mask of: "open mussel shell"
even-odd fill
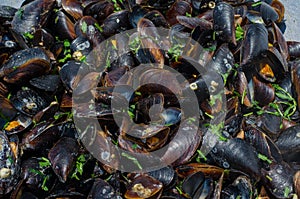
[[[18,115],[14,120],[10,121],[6,127],[4,128],[6,134],[7,132],[7,135],[15,134],[23,131],[27,129],[32,123],[32,119],[30,117],[22,115]]]
[[[6,82],[11,83],[17,84],[23,82],[25,82],[35,77],[37,77],[44,74],[50,70],[50,60],[48,56],[44,50],[40,48],[30,48],[28,49],[22,50],[17,52],[12,55],[10,59],[6,62],[0,70],[0,74]]]
[[[203,173],[205,177],[210,177],[214,179],[215,180],[219,179],[224,171],[224,169],[223,168],[212,165],[200,163],[189,163],[189,164],[177,166],[176,171],[179,177],[181,178],[185,178],[191,175],[192,174],[199,172],[201,172]]]
[[[208,198],[212,196],[213,192],[213,180],[210,178],[206,178],[202,172],[198,172],[191,174],[191,175],[184,179],[182,186],[183,191],[189,195],[189,197],[194,198]]]
[[[129,186],[128,187],[126,192],[124,196],[125,196],[126,199],[138,199],[143,198],[150,199],[159,198],[162,192],[163,186],[163,184],[159,181],[152,177],[145,174],[142,174],[133,179]]]

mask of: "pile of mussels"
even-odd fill
[[[0,129],[0,198],[77,198],[162,198],[166,199],[203,198],[300,198],[300,77],[300,41],[285,41],[284,5],[278,0],[156,0],[26,0],[19,9],[0,5]],[[114,156],[114,151],[106,147],[108,142],[126,151],[147,154],[165,147],[161,160],[167,161],[181,152],[178,158],[162,168],[141,172],[148,163],[139,163],[136,158],[122,154],[132,168],[132,172],[120,169],[121,161]],[[89,149],[89,142],[103,149],[98,160]],[[127,111],[112,105],[114,99],[129,105]],[[178,93],[194,93],[196,100],[178,98]],[[74,117],[87,122],[83,130],[76,128]],[[132,85],[152,81],[163,82],[165,86],[157,84],[145,84],[132,90]],[[177,82],[167,67],[184,77],[185,81]],[[182,104],[193,109],[198,109],[197,114],[183,113]],[[209,151],[203,151],[214,137],[214,144]],[[163,38],[158,30],[163,28],[169,32]],[[113,113],[120,113],[121,126],[116,120]],[[218,84],[215,74],[220,76],[222,88],[218,89]],[[96,121],[102,128],[95,130],[92,121]],[[216,122],[210,122],[222,113],[224,117]],[[133,29],[138,30],[133,34],[120,34]],[[140,78],[130,79],[133,70]],[[193,138],[189,136],[191,129],[197,132]],[[172,142],[178,132],[182,137]],[[140,69],[142,64],[148,65]]]

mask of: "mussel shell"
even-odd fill
[[[18,83],[25,82],[35,77],[37,77],[44,74],[49,71],[50,67],[50,60],[46,52],[40,48],[30,48],[24,50],[18,51],[12,55],[10,59],[3,66],[0,71],[0,75],[5,77],[4,78],[4,82],[5,81],[9,83]]]
[[[145,13],[146,15],[148,11],[144,8],[137,4],[132,7],[132,11],[129,14],[129,20],[131,24],[132,27],[135,28],[136,28],[139,20],[144,17]]]
[[[39,89],[49,92],[53,92],[57,90],[61,85],[61,81],[58,75],[46,75],[38,77],[32,79],[29,81],[31,85]]]
[[[63,11],[59,10],[56,12],[55,12],[50,21],[51,22],[49,25],[50,29],[54,30],[58,30],[59,28],[59,31],[55,31],[53,35],[57,35],[61,40],[65,40],[66,39],[71,40],[75,39],[76,36],[75,31],[75,26],[73,22]]]
[[[161,194],[163,186],[162,183],[152,177],[151,177],[147,175],[141,175],[132,180],[125,194],[125,198],[129,199],[132,198],[159,198]]]
[[[4,97],[5,96],[0,95],[0,108],[1,118],[7,121],[9,121],[13,119],[16,115],[17,114],[17,110],[16,110],[11,102],[11,101]]]
[[[214,23],[214,29],[216,32],[216,34],[221,41],[228,42],[235,44],[236,44],[235,30],[234,19],[234,11],[233,7],[229,4],[224,2],[219,2],[214,9],[213,15]]]
[[[202,139],[202,132],[192,123],[188,122],[188,120],[186,120],[182,122],[181,126],[182,126],[179,130],[183,132],[181,132],[177,131],[176,139],[173,139],[168,145],[167,149],[165,153],[161,159],[166,163],[172,163],[173,166],[178,165],[186,163],[193,155],[201,143]],[[196,135],[193,135],[192,131],[197,131]]]
[[[162,27],[167,28],[169,26],[167,21],[163,15],[158,11],[156,10],[152,10],[154,11],[150,11],[144,15],[144,18],[146,18],[152,21],[155,26],[158,27]]]
[[[51,149],[49,152],[48,157],[51,163],[54,172],[58,177],[61,182],[66,182],[67,178],[73,167],[76,161],[76,156],[78,152],[79,148],[79,145],[78,145],[76,140],[72,138],[66,137],[62,137]]]
[[[4,130],[7,135],[11,135],[14,134],[19,133],[27,129],[32,123],[32,119],[29,117],[22,115],[18,115],[14,120],[9,122],[8,125],[9,126],[6,126]]]
[[[289,55],[292,58],[299,58],[300,56],[300,42],[294,41],[287,41],[287,43]]]
[[[25,90],[20,90],[15,93],[12,97],[11,100],[13,104],[13,105],[16,109],[24,114],[29,116],[33,116],[44,108],[48,105],[48,103],[40,94],[33,90],[29,89],[23,89]]]
[[[17,11],[17,9],[13,7],[4,5],[1,5],[0,8],[0,21],[1,25],[3,20],[4,23],[5,20],[9,20],[13,19],[14,16]]]
[[[104,0],[106,1],[93,1],[85,5],[83,12],[84,15],[91,16],[96,19],[99,23],[103,22],[104,19],[108,16],[113,13],[114,9],[114,4],[111,2]]]
[[[72,91],[77,85],[81,78],[83,74],[78,74],[80,70],[82,63],[77,61],[72,60],[70,61],[69,61],[65,64],[64,64],[59,72],[59,73],[61,80],[65,86],[69,91]]]
[[[211,150],[210,154],[217,164],[226,169],[231,168],[239,170],[244,172],[257,179],[259,179],[260,175],[260,171],[261,167],[260,162],[258,158],[256,153],[256,149],[245,141],[241,139],[237,138],[233,138],[226,141],[218,141],[214,148]]]
[[[263,183],[266,189],[270,192],[273,197],[278,198],[285,198],[286,193],[285,193],[288,188],[289,191],[288,196],[288,198],[290,194],[294,192],[293,181],[293,171],[287,163],[283,162],[279,163],[274,163],[270,164],[270,169],[268,170],[262,169],[261,173]],[[272,179],[271,181],[269,180]]]
[[[110,14],[103,22],[103,34],[107,36],[111,36],[120,32],[128,29],[129,27],[129,17],[128,19],[129,12],[125,10]]]
[[[71,46],[70,47],[73,52],[81,52],[82,56],[84,56],[88,55],[93,48],[93,44],[90,42],[88,38],[81,36],[78,37],[71,42]]]
[[[243,45],[241,53],[242,53],[242,64],[244,64],[248,63],[254,59],[252,58],[254,58],[264,51],[268,49],[268,33],[266,27],[262,24],[256,23],[254,24],[250,24],[246,30],[246,34],[244,38]]]
[[[167,12],[166,14],[166,18],[168,22],[171,26],[179,22],[177,21],[176,17],[180,15],[185,17],[186,13],[191,14],[192,12],[192,6],[188,2],[181,0],[180,1],[176,1],[172,6]]]
[[[23,135],[22,143],[24,151],[30,151],[44,155],[44,156],[47,155],[45,149],[48,149],[53,146],[53,145],[59,138],[61,134],[61,133],[58,126],[57,125],[51,126],[49,126],[49,122],[44,122],[46,123],[40,123],[30,130]]]
[[[103,40],[104,42],[104,38],[101,32],[96,26],[97,22],[98,23],[93,17],[89,16],[84,16],[76,23],[75,27],[76,33],[78,37],[87,37],[92,44],[93,48],[94,47],[98,46]]]
[[[20,169],[18,141],[17,137],[14,137],[16,140],[13,141],[8,139],[4,132],[0,131],[0,141],[1,145],[0,152],[1,157],[0,162],[0,168],[1,173],[0,184],[0,194],[6,194],[12,190],[17,183],[17,179],[18,179],[20,173]]]
[[[49,16],[50,12],[54,6],[55,2],[55,0],[37,0],[29,3],[20,8],[15,14],[15,15],[12,21],[12,29],[21,35],[28,32],[32,33],[43,26],[46,23]]]
[[[298,125],[285,129],[284,131],[283,131],[275,142],[279,149],[283,155],[283,158],[288,161],[289,160],[297,161],[298,162],[300,161],[299,157],[300,153],[300,143],[299,145],[300,139],[300,126]]]
[[[190,29],[193,29],[197,27],[201,27],[202,32],[203,31],[207,30],[211,30],[213,27],[213,23],[204,19],[196,17],[190,18],[192,17],[182,16],[177,16],[176,18],[179,23],[184,26]]]
[[[76,20],[80,19],[81,17],[82,19],[83,13],[83,8],[81,2],[80,2],[76,0],[61,0],[62,6],[63,9],[71,16]]]
[[[269,104],[270,103],[274,101],[275,97],[275,90],[272,86],[271,84],[268,84],[260,81],[254,76],[252,80],[252,82],[254,93],[254,100],[256,100],[262,107]]]
[[[251,193],[252,195],[253,191],[252,185],[250,179],[245,176],[239,176],[238,178],[234,180],[234,182],[230,185],[226,187],[222,190],[222,198],[226,199],[229,198],[236,197],[240,196],[240,197],[245,199],[247,198],[251,198]]]
[[[105,181],[99,178],[97,178],[94,183],[92,188],[89,194],[88,199],[101,198],[106,199],[118,199],[117,194],[113,187]]]
[[[282,157],[280,152],[277,146],[272,139],[265,134],[263,132],[256,128],[251,126],[244,128],[244,132],[245,140],[246,141],[256,148],[257,152],[262,154],[269,158],[269,159],[275,161],[280,162],[282,161]]]
[[[147,174],[149,175],[161,182],[163,183],[164,189],[167,189],[172,187],[176,182],[177,178],[177,174],[173,168],[169,166],[168,167],[164,167],[158,170],[152,171]]]
[[[296,97],[298,108],[299,111],[300,109],[300,88],[299,84],[300,78],[300,61],[295,61],[291,63],[291,77],[294,88],[294,90],[296,94],[297,98]]]

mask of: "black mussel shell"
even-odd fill
[[[48,105],[48,103],[40,94],[33,90],[26,88],[18,91],[12,96],[11,100],[13,105],[16,109],[24,114],[29,116],[33,116],[44,108]]]
[[[66,182],[67,178],[76,162],[76,156],[78,152],[79,148],[79,145],[78,145],[76,140],[72,138],[68,137],[62,137],[51,149],[49,152],[48,157],[51,163],[54,172],[58,177],[61,182]]]
[[[0,70],[0,76],[4,77],[4,81],[17,84],[18,83],[25,82],[35,77],[37,77],[44,74],[50,70],[50,60],[48,56],[44,50],[40,48],[31,48],[19,51],[18,51],[12,55],[10,59],[6,62]]]

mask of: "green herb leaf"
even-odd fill
[[[267,163],[271,164],[273,162],[269,159],[267,159],[269,158],[264,155],[259,153],[258,153],[258,158],[262,160],[267,162]]]
[[[23,34],[25,38],[29,39],[33,39],[34,38],[34,34],[33,36],[30,32],[27,32]]]
[[[124,152],[122,152],[121,155],[126,158],[132,161],[133,161],[134,164],[141,170],[142,170],[142,166],[141,165],[135,157],[131,156],[128,154]]]
[[[87,32],[87,27],[88,27],[86,22],[84,20],[81,27],[82,32],[85,33]]]
[[[244,29],[238,24],[236,28],[236,40],[238,41],[242,39],[243,39],[244,35]]]
[[[289,187],[285,187],[284,192],[284,196],[285,198],[289,197],[289,195],[291,191]]]

